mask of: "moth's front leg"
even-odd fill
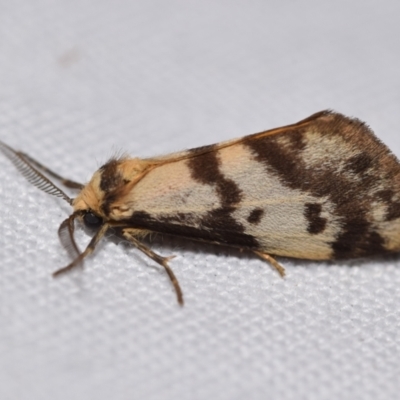
[[[136,238],[138,235],[138,230],[133,228],[123,228],[122,231],[122,236],[150,258],[156,262],[160,265],[164,267],[175,289],[177,297],[178,302],[181,306],[184,304],[182,291],[180,287],[179,283],[168,263],[175,256],[163,257],[157,254],[147,247]]]
[[[91,240],[84,251],[80,254],[79,249],[76,248],[78,255],[69,265],[54,272],[53,275],[55,277],[68,271],[79,265],[83,262],[84,258],[90,255],[94,250],[96,246],[105,234],[109,228],[109,225],[105,223],[100,227]],[[65,220],[61,226],[68,221],[69,220]]]

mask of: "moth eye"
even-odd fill
[[[103,222],[102,218],[99,217],[92,212],[90,211],[89,211],[84,214],[83,219],[84,222],[87,227],[92,228],[99,227]]]

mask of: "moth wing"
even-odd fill
[[[129,211],[121,218],[131,226],[152,231],[244,248],[255,249],[271,254],[310,259],[323,259],[366,256],[400,249],[400,166],[397,160],[363,123],[326,110],[296,124],[248,136],[237,140],[196,149],[159,159],[159,164],[144,176],[132,189],[122,201]]]

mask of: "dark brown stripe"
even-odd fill
[[[266,165],[268,169],[277,174],[285,185],[294,188],[298,188],[299,182],[305,174],[304,165],[301,161],[300,154],[303,148],[303,133],[299,130],[291,130],[280,135],[275,135],[252,139],[244,141],[252,151],[256,160]],[[279,138],[284,138],[284,143],[280,143]]]
[[[149,230],[163,234],[167,234],[206,242],[222,244],[235,247],[251,249],[258,249],[259,245],[255,238],[240,231],[236,223],[230,215],[228,210],[226,213],[218,209],[210,213],[208,218],[204,219],[202,226],[198,227],[189,226],[188,223],[193,215],[181,213],[173,217],[162,217],[156,219],[144,211],[135,211],[129,221],[126,221],[129,226],[136,228]]]
[[[393,201],[389,203],[388,206],[386,217],[386,221],[392,221],[396,219],[400,218],[400,202]]]
[[[110,212],[110,208],[113,203],[120,197],[125,185],[127,185],[130,181],[123,178],[123,175],[120,169],[120,166],[123,161],[122,159],[111,159],[98,170],[101,174],[99,187],[104,193],[101,204],[101,208],[106,216],[108,216]]]
[[[317,203],[306,203],[305,205],[304,214],[308,221],[308,225],[307,230],[310,234],[317,234],[322,233],[325,229],[327,221],[326,218],[322,218],[320,215],[322,211],[322,206]]]
[[[362,153],[352,157],[348,160],[346,164],[346,168],[351,171],[358,174],[362,174],[363,173],[372,167],[373,160],[368,154]]]
[[[216,155],[216,152],[210,152],[205,154],[188,159],[187,163],[189,167],[191,172],[191,176],[194,180],[199,182],[203,184],[215,184],[220,175],[219,168],[219,161]]]
[[[218,151],[213,151],[191,158],[186,162],[191,172],[191,177],[196,181],[202,184],[213,186],[220,199],[220,207],[213,209],[200,221],[202,227],[190,232],[206,241],[206,237],[215,242],[230,244],[234,246],[240,246],[256,248],[259,245],[255,238],[244,234],[244,226],[235,219],[232,214],[237,208],[242,198],[242,192],[234,181],[225,177],[220,170],[220,161],[218,155]],[[188,221],[194,216],[188,215],[187,219]],[[184,225],[190,225],[189,222]]]
[[[222,205],[225,206],[237,204],[242,199],[242,192],[233,180],[226,178],[221,172],[219,168],[220,164],[217,151],[214,151],[191,158],[186,162],[191,172],[191,177],[196,181],[200,183],[215,186],[218,194],[221,200]]]
[[[108,192],[114,189],[117,185],[121,183],[121,175],[118,170],[118,166],[119,162],[115,159],[111,159],[99,169],[101,172],[100,189],[104,192]]]
[[[355,256],[367,256],[385,253],[383,238],[376,232],[372,230],[370,225],[362,213],[359,217],[352,215],[346,219],[343,231],[332,245],[336,258],[350,258]]]

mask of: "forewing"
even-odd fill
[[[249,136],[230,142],[187,151],[169,162],[168,158],[139,181],[124,201],[132,212],[124,221],[128,224],[143,229],[244,248],[257,249],[273,254],[312,259],[323,259],[357,257],[400,250],[399,228],[400,206],[400,167],[397,160],[362,122],[331,112],[321,112],[297,124]]]

